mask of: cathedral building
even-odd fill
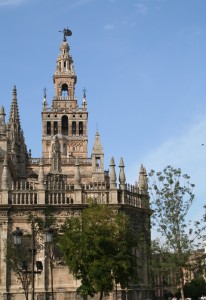
[[[111,157],[109,171],[105,171],[104,160],[104,152],[98,131],[96,131],[92,151],[88,154],[88,116],[86,92],[84,89],[82,104],[79,104],[75,95],[75,87],[77,80],[67,38],[71,33],[68,29],[64,29],[63,41],[60,46],[60,52],[57,58],[55,70],[53,75],[54,91],[51,108],[48,103],[45,90],[42,106],[42,157],[33,159],[30,151],[28,152],[20,122],[20,116],[18,108],[17,91],[15,85],[13,90],[10,113],[6,123],[4,107],[0,107],[0,299],[24,300],[24,292],[21,284],[14,273],[5,261],[5,251],[8,240],[16,228],[25,234],[31,234],[31,226],[28,222],[28,213],[43,216],[46,208],[50,207],[54,208],[56,218],[61,222],[68,217],[78,215],[86,207],[89,200],[93,199],[96,203],[110,205],[123,210],[131,217],[135,231],[142,232],[145,237],[145,241],[150,242],[150,231],[148,227],[150,220],[149,198],[145,168],[141,165],[137,181],[134,186],[127,183],[124,168],[124,160],[120,158],[118,172],[115,167],[115,159]],[[67,299],[74,300],[81,298],[76,292],[79,283],[73,278],[68,269],[61,261],[56,254],[52,277],[53,284],[51,288],[51,274],[45,247],[41,247],[34,257],[44,265],[41,274],[34,274],[34,300],[63,300]],[[147,251],[141,251],[136,254],[139,261],[139,282],[130,286],[126,293],[119,288],[117,294],[112,292],[107,299],[129,299],[136,300],[151,299],[151,293],[149,265],[149,256]]]

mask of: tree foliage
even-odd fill
[[[188,217],[189,210],[194,200],[194,196],[193,192],[194,184],[190,184],[190,177],[186,174],[182,174],[181,169],[176,169],[168,165],[162,172],[155,172],[153,169],[149,174],[149,181],[151,200],[151,206],[153,210],[153,225],[161,235],[163,239],[162,242],[163,246],[168,252],[172,253],[168,262],[168,268],[172,268],[177,280],[177,284],[181,285],[181,295],[184,300],[184,293],[183,289],[184,281],[184,277],[183,270],[190,268],[190,261],[189,261],[192,251],[199,246],[205,226],[203,222],[206,216],[203,216],[202,220],[197,221],[192,224]]]
[[[199,300],[197,299],[203,295],[206,295],[206,282],[204,278],[200,277],[192,280],[191,281],[191,282],[186,283],[184,287],[184,292],[186,297],[190,297],[195,300]]]
[[[100,293],[100,299],[114,289],[114,285],[120,284],[123,289],[129,286],[131,279],[136,280],[137,272],[137,261],[132,252],[133,248],[138,244],[129,222],[125,214],[116,212],[117,210],[105,205],[99,205],[95,204],[85,209],[79,217],[74,217],[67,219],[62,229],[63,234],[59,241],[59,245],[63,252],[65,261],[75,278],[81,281],[81,284],[77,291],[82,295],[94,296],[96,293]]]

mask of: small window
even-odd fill
[[[63,116],[62,119],[62,134],[64,135],[68,135],[68,117],[67,116]]]
[[[51,122],[47,122],[47,135],[51,135]]]
[[[79,135],[83,135],[83,122],[79,122]]]
[[[72,123],[72,135],[76,135],[76,122],[74,120]]]
[[[58,122],[56,120],[54,123],[54,135],[58,134]]]
[[[68,85],[67,84],[63,84],[62,87],[61,94],[63,97],[68,96]]]
[[[96,157],[95,159],[96,171],[100,171],[101,162],[100,157]]]

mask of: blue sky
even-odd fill
[[[8,119],[13,85],[17,86],[18,98],[21,121],[28,147],[32,149],[33,157],[41,157],[41,111],[43,95],[43,88],[47,87],[47,98],[50,105],[54,92],[52,78],[62,36],[58,31],[67,26],[74,33],[68,40],[77,76],[76,95],[80,105],[82,100],[82,89],[86,86],[89,114],[89,156],[93,144],[96,127],[99,130],[105,153],[105,169],[109,168],[109,160],[113,154],[118,167],[120,156],[124,158],[127,181],[132,184],[137,180],[140,164],[144,164],[148,170],[152,169],[161,170],[168,164],[180,168],[191,176],[191,181],[196,184],[195,192],[196,198],[193,215],[198,218],[205,200],[206,184],[206,17],[206,0],[0,0],[0,64],[1,68],[0,91],[0,104],[5,107]]]

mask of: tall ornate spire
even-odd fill
[[[110,189],[116,189],[117,186],[116,181],[116,177],[115,166],[114,157],[112,157],[110,163]]]
[[[13,89],[12,100],[11,107],[10,111],[9,124],[15,124],[15,128],[20,132],[20,121],[18,105],[17,98],[17,92],[16,87],[15,85]]]
[[[124,190],[125,188],[126,179],[124,171],[124,166],[125,168],[123,158],[120,158],[120,163],[119,165],[120,171],[119,175],[120,189]]]

